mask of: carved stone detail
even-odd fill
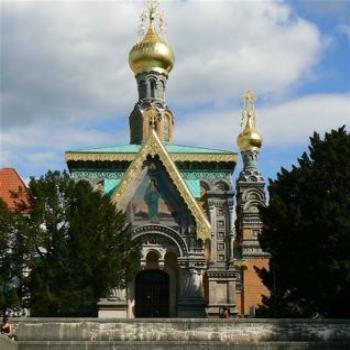
[[[156,244],[160,244],[166,246],[172,245],[177,248],[177,252],[179,257],[187,256],[189,250],[185,240],[181,237],[179,233],[165,226],[152,224],[153,225],[147,225],[136,227],[133,231],[133,239],[140,238],[142,242],[149,245]]]
[[[192,268],[188,269],[182,270],[182,286],[180,294],[181,299],[192,298],[201,298],[202,296],[202,275],[195,269]]]

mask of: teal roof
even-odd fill
[[[93,152],[102,153],[136,153],[140,150],[140,145],[136,144],[130,144],[126,145],[119,145],[96,148],[82,149],[74,151],[75,152],[88,153],[95,153]]]
[[[109,195],[113,195],[112,194],[118,186],[121,180],[122,179],[104,179],[104,193]]]
[[[220,153],[227,154],[234,153],[233,151],[229,151],[225,150],[210,148],[208,148],[182,145],[168,144],[163,145],[169,153],[186,153],[207,154],[211,154],[211,153],[215,154]],[[129,144],[127,145],[120,145],[110,146],[99,148],[93,148],[77,150],[74,152],[83,153],[137,153],[142,145],[136,144]]]
[[[193,198],[199,199],[201,195],[200,190],[200,180],[198,179],[194,179],[196,180],[185,180],[185,182],[192,195],[195,197]]]
[[[169,145],[165,145],[165,147],[169,153],[201,153],[205,154],[212,153],[233,153],[233,152],[225,150],[216,149],[200,147],[188,146],[183,145],[167,144]]]

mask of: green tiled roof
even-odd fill
[[[140,145],[136,144],[129,144],[125,145],[120,145],[110,146],[98,148],[93,148],[76,150],[73,152],[90,153],[136,153],[140,150]]]
[[[165,147],[169,153],[202,153],[206,154],[211,153],[233,153],[233,152],[225,150],[215,149],[201,147],[187,146],[183,145],[167,144],[169,145],[165,145]]]
[[[164,144],[165,147],[169,153],[185,153],[208,154],[219,154],[217,153],[228,154],[235,152],[231,151],[216,149],[200,147],[180,145],[170,144]],[[73,151],[79,153],[137,153],[142,145],[136,144],[126,144],[128,145],[123,145],[109,146],[100,148],[96,148],[84,149]]]

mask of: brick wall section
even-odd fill
[[[242,302],[244,302],[244,299],[242,299],[242,293],[240,291],[236,291],[235,296],[235,300],[237,311],[239,316],[242,315]]]
[[[255,258],[251,259],[247,259],[245,262],[246,269],[244,271],[244,314],[249,315],[251,307],[254,305],[257,307],[261,302],[262,295],[269,295],[269,292],[262,282],[260,278],[255,271],[254,267],[261,268],[263,267],[268,268],[268,263],[269,259],[265,258]]]

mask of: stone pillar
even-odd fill
[[[237,276],[235,270],[218,271],[208,270],[207,274],[209,283],[209,301],[207,309],[207,313],[208,317],[218,318],[219,314],[220,308],[225,307],[229,309],[232,316],[235,316],[237,313],[236,305],[234,300],[235,294],[235,288]]]
[[[191,317],[189,318],[206,317],[205,306],[203,291],[203,270],[195,268],[191,266],[192,267],[184,267],[180,268],[179,285],[180,283],[179,290],[178,313],[178,317]]]
[[[101,299],[98,303],[98,318],[128,318],[128,305],[126,295],[126,289],[114,288],[111,293],[109,297]]]
[[[233,198],[234,194],[232,190],[232,186],[222,179],[218,179],[215,188],[208,192],[208,200],[212,230],[211,252],[209,266],[207,273],[208,287],[208,301],[207,312],[209,317],[218,317],[220,308],[227,307],[232,315],[237,314],[235,302],[235,296],[236,270],[233,263],[233,243],[234,237],[233,218]]]
[[[217,248],[216,250],[217,243],[217,239],[216,220],[216,215],[215,206],[211,203],[209,203],[209,211],[211,227],[211,239],[210,243],[211,247],[210,254],[210,261],[212,262],[216,262],[217,260]]]

